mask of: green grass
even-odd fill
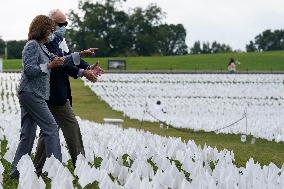
[[[3,67],[4,70],[11,69],[9,70],[13,69],[11,70],[17,69],[21,69],[22,65],[22,60],[20,59],[6,59],[8,60],[4,60]]]
[[[143,124],[137,120],[130,119],[123,116],[123,113],[114,111],[105,103],[98,98],[90,89],[84,86],[82,80],[71,80],[73,101],[73,107],[76,114],[82,118],[98,122],[103,122],[103,118],[120,118],[124,119],[123,126],[127,128],[130,127],[141,129],[163,136],[181,137],[183,141],[194,140],[198,144],[202,145],[206,144],[212,147],[217,147],[219,151],[225,148],[234,152],[237,166],[245,166],[246,161],[251,157],[262,165],[267,165],[271,162],[275,163],[280,168],[284,162],[284,153],[283,142],[277,143],[261,139],[257,139],[255,145],[250,144],[251,136],[248,137],[248,143],[240,143],[240,135],[232,134],[219,134],[203,132],[194,132],[191,130],[172,129],[174,128],[166,129],[161,129],[157,123],[144,122]]]
[[[110,59],[123,59],[127,61],[127,71],[143,71],[147,70],[168,71],[210,71],[227,71],[227,64],[230,58],[233,57],[237,60],[241,62],[241,64],[237,66],[237,71],[284,71],[284,51],[270,51],[272,52],[242,53],[233,53],[211,54],[195,55],[173,56],[169,56],[161,57],[157,56],[153,57],[126,57],[104,58],[86,58],[87,62],[91,63],[95,63],[96,61],[100,61],[102,68],[106,70],[107,68],[107,61]],[[4,69],[21,69],[21,59],[16,60],[4,60]]]

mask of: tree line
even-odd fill
[[[7,50],[8,58],[11,59],[18,59],[22,57],[22,51],[27,40],[9,40],[11,41],[7,41]],[[4,57],[5,51],[5,49],[6,45],[4,40],[0,38],[0,56]]]
[[[97,54],[97,56],[150,56],[154,55],[163,56],[188,54],[188,48],[185,41],[186,37],[186,30],[182,24],[168,24],[163,21],[165,14],[160,7],[155,4],[150,4],[144,9],[138,7],[134,8],[127,12],[117,8],[121,2],[127,0],[109,0],[94,2],[81,0],[79,3],[79,10],[81,17],[75,11],[71,11],[67,14],[70,21],[69,28],[66,33],[66,38],[68,42],[69,46],[72,50],[80,50],[95,46],[100,49]],[[20,41],[8,41],[8,58],[21,58],[21,53],[26,40]],[[0,40],[0,55],[4,53],[5,44],[3,40]]]
[[[155,4],[150,4],[144,9],[140,7],[134,8],[127,12],[118,8],[121,2],[127,0],[107,0],[95,2],[81,0],[79,3],[79,14],[72,10],[67,14],[70,22],[66,37],[70,48],[75,51],[85,49],[93,46],[100,48],[96,56],[112,57],[119,56],[166,56],[171,55],[198,54],[223,53],[235,51],[228,45],[213,41],[213,43],[196,41],[188,51],[188,47],[185,41],[187,34],[183,24],[168,24],[164,22],[165,14],[160,7]],[[246,45],[246,51],[249,52],[259,51],[284,50],[284,30],[266,30],[258,35]],[[21,54],[26,40],[12,40],[7,42],[8,58],[21,58]],[[0,56],[4,54],[5,43],[0,37]]]
[[[263,32],[255,37],[254,40],[250,41],[249,44],[246,45],[246,48],[247,52],[251,52],[260,51],[258,52],[267,51],[280,50],[284,50],[284,30],[276,30],[272,31],[270,29],[263,31]]]
[[[218,43],[217,41],[213,41],[211,44],[208,42],[202,42],[202,45],[200,41],[196,41],[193,45],[191,49],[190,50],[191,54],[204,54],[221,53],[231,52],[233,51],[231,47],[229,45]]]
[[[163,19],[165,15],[161,8],[154,4],[150,4],[144,9],[139,7],[132,9],[128,12],[116,8],[119,1],[107,0],[104,2],[98,2],[94,3],[89,1],[80,1],[79,5],[79,9],[83,14],[82,18],[72,10],[69,14],[69,19],[71,22],[71,26],[67,33],[67,39],[72,48],[76,50],[87,48],[94,45],[100,48],[97,55],[102,56],[144,56],[159,55],[163,56],[170,55],[182,55],[188,53],[188,48],[185,42],[186,36],[186,30],[182,24],[171,24],[163,23]]]

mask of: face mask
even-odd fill
[[[64,38],[65,33],[66,29],[65,26],[59,27],[60,26],[56,26],[56,31],[54,32],[55,34],[56,35],[60,37]]]
[[[50,42],[54,40],[55,36],[53,32],[49,34],[48,37],[48,42]]]

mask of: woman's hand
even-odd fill
[[[80,57],[85,56],[90,56],[95,54],[95,52],[99,49],[97,48],[89,48],[89,49],[81,51],[79,54],[80,54]]]
[[[55,57],[53,61],[49,62],[47,66],[48,68],[49,69],[50,69],[63,65],[64,59],[64,57]]]

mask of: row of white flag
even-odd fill
[[[122,112],[132,119],[137,119],[141,121],[163,121],[175,127],[182,128],[189,128],[195,130],[214,131],[226,126],[240,119],[246,114],[247,118],[230,127],[219,131],[225,133],[240,133],[251,134],[255,136],[269,140],[284,141],[284,117],[282,116],[284,112],[284,98],[283,93],[284,87],[283,83],[284,75],[278,75],[261,74],[255,75],[232,75],[222,74],[218,75],[206,74],[104,74],[96,83],[92,83],[85,80],[85,85],[90,87],[96,94],[100,98],[110,105],[114,110]],[[156,105],[159,100],[161,105]]]
[[[77,160],[76,167],[73,174],[78,177],[79,184],[83,187],[96,181],[101,189],[115,188],[138,189],[147,188],[151,189],[182,188],[182,189],[191,188],[282,188],[284,185],[284,167],[279,168],[272,163],[262,167],[257,163],[252,160],[248,161],[245,167],[238,168],[234,163],[234,153],[227,150],[219,151],[215,148],[207,146],[202,147],[197,145],[192,141],[184,142],[177,138],[168,138],[133,129],[123,129],[115,126],[99,124],[78,118],[82,134],[86,155],[85,157],[79,155]],[[72,182],[75,178],[67,168],[53,157],[51,157],[46,162],[43,170],[47,172],[50,179],[52,188],[74,188]],[[32,186],[38,186],[35,188],[45,188],[45,183],[35,175],[33,165],[29,156],[24,156],[18,165],[20,173],[19,188],[32,188]],[[8,139],[8,145],[19,142],[9,135],[13,130],[20,131],[19,114],[13,116],[7,115],[0,115],[0,125],[3,129],[0,133]],[[70,159],[62,133],[61,132],[60,137],[62,148],[62,153],[66,158],[63,163]],[[16,149],[9,148],[4,157],[11,157],[6,154],[11,154],[12,158]],[[98,167],[93,166],[99,157],[103,160]],[[178,162],[182,165],[179,170],[174,162]],[[9,162],[13,159],[6,158]],[[34,145],[36,146],[37,140]]]

